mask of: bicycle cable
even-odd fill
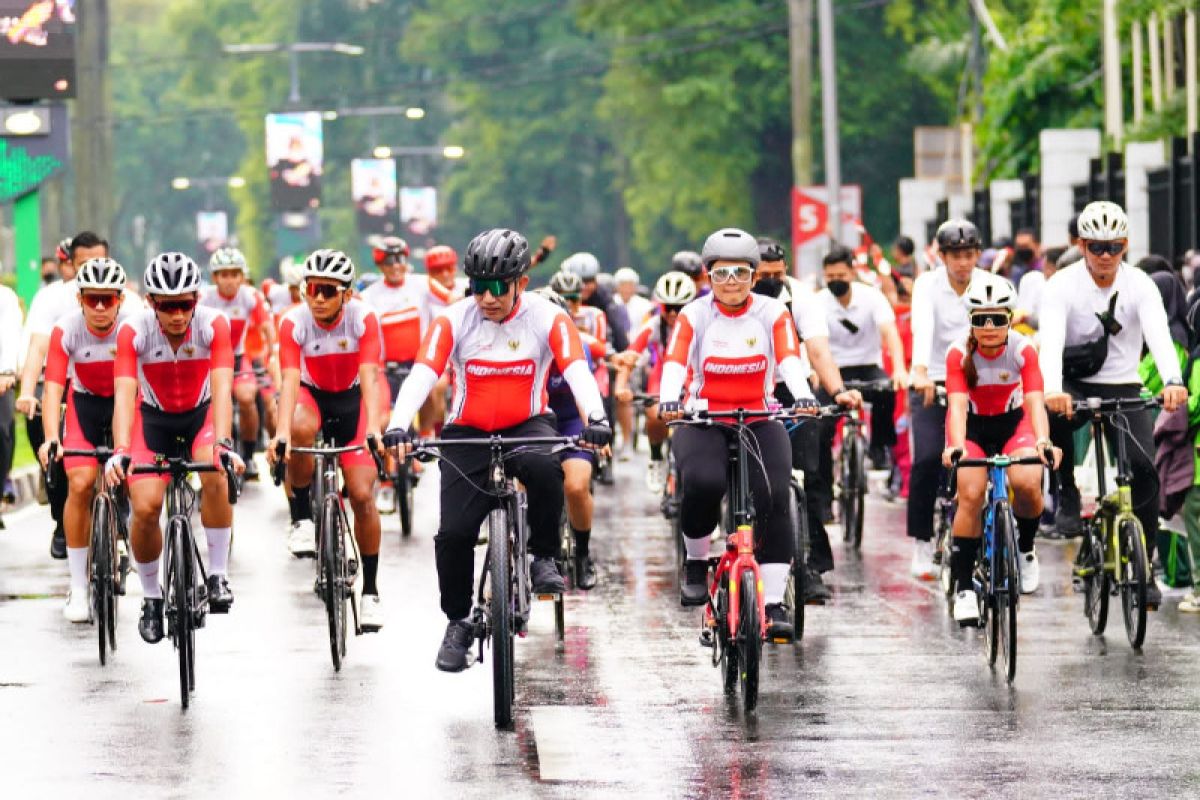
[[[1138,439],[1133,435],[1132,428],[1125,414],[1121,412],[1116,412],[1109,416],[1113,426],[1120,434],[1126,435],[1128,441],[1132,443],[1146,460],[1146,462],[1153,466],[1154,460],[1147,452]],[[1154,492],[1149,493],[1150,497],[1139,503],[1135,502],[1132,507],[1136,510],[1143,509],[1149,504],[1157,502],[1161,487],[1161,483],[1156,469],[1152,469],[1148,471],[1155,485]]]

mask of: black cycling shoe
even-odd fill
[[[53,559],[59,560],[63,560],[67,558],[67,550],[64,530],[61,525],[54,530],[50,547],[50,554]]]
[[[1162,592],[1157,582],[1153,577],[1147,580],[1146,593],[1146,605],[1148,610],[1157,610],[1160,606],[1162,602]]]
[[[156,599],[147,598],[143,600],[141,617],[138,624],[138,631],[145,642],[152,644],[160,642],[164,637],[164,623],[163,619],[164,605],[164,600],[160,598]]]
[[[532,592],[536,594],[560,594],[566,591],[565,581],[554,558],[542,556],[534,558],[530,570],[531,574]]]
[[[782,604],[767,604],[765,608],[767,625],[766,636],[768,640],[778,643],[789,643],[794,641],[794,628],[788,619],[786,610]]]
[[[575,570],[577,588],[584,590],[589,590],[595,587],[597,583],[597,574],[594,562],[589,555],[581,558],[576,557]]]
[[[704,605],[708,600],[708,586],[707,581],[709,564],[707,560],[699,560],[689,559],[685,561],[684,574],[684,580],[681,585],[680,594],[681,605],[686,607]]]
[[[804,602],[808,605],[824,605],[827,600],[832,600],[832,592],[823,581],[821,574],[810,566],[806,568],[806,572],[804,584]]]
[[[1081,501],[1077,492],[1073,493],[1065,490],[1060,495],[1058,508],[1055,513],[1055,527],[1062,538],[1071,538],[1081,535],[1082,531],[1081,508]]]
[[[211,612],[219,614],[227,613],[233,602],[234,598],[226,577],[221,575],[209,575],[207,579],[208,604]]]
[[[254,458],[252,457],[245,459],[245,470],[242,477],[244,481],[257,481],[261,478]]]
[[[471,624],[464,620],[449,622],[435,662],[437,669],[447,672],[459,672],[465,670],[469,665],[471,644],[474,640],[474,630]]]

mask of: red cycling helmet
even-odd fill
[[[406,241],[399,237],[391,236],[377,238],[372,244],[372,254],[375,265],[382,264],[388,256],[395,256],[402,262],[406,261],[410,253],[410,249]]]
[[[444,245],[438,245],[431,248],[426,252],[425,259],[425,264],[427,271],[439,270],[455,266],[457,262],[457,254],[451,247]]]

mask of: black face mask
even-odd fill
[[[844,297],[850,290],[850,282],[841,280],[830,280],[832,281],[827,281],[826,286],[835,297]]]
[[[1027,264],[1032,263],[1035,258],[1035,254],[1033,250],[1029,248],[1017,248],[1014,252],[1015,259],[1018,263]]]
[[[784,288],[784,282],[777,278],[771,277],[759,279],[754,285],[752,289],[754,293],[774,298],[778,298]]]
[[[53,272],[49,272],[42,275],[42,280],[44,284],[50,284],[58,279],[58,274]]]

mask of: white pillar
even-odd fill
[[[947,187],[945,179],[929,179],[907,178],[899,181],[900,219],[900,232],[913,240],[919,253],[928,245],[926,230],[926,224],[936,216],[938,202],[947,198]]]
[[[1195,9],[1189,9],[1185,15],[1185,77],[1188,139],[1190,148],[1192,141],[1192,135],[1200,130],[1200,88],[1198,88],[1197,21],[1197,14]]]
[[[1011,222],[1011,201],[1021,199],[1024,195],[1024,183],[1019,179],[1010,179],[1006,180],[993,180],[988,187],[991,195],[991,226],[993,241],[1002,237],[1012,237],[1013,233]]]
[[[1123,112],[1119,29],[1117,19],[1117,0],[1104,0],[1103,13],[1103,77],[1105,100],[1104,105],[1105,133],[1114,148],[1120,149],[1123,136]]]
[[[1161,110],[1163,102],[1162,87],[1162,66],[1159,35],[1159,28],[1156,13],[1151,12],[1148,19],[1147,25],[1148,47],[1150,66],[1151,94],[1151,104],[1153,111],[1157,112]]]
[[[1039,137],[1040,159],[1041,229],[1039,233],[1043,242],[1065,242],[1067,224],[1073,213],[1073,186],[1088,181],[1090,159],[1101,156],[1101,135],[1098,129],[1051,129],[1041,131]]]
[[[1175,59],[1175,53],[1172,16],[1168,13],[1163,15],[1163,79],[1164,101],[1169,102],[1173,99],[1176,89],[1176,75],[1174,67]]]
[[[1132,62],[1133,80],[1132,94],[1133,100],[1133,120],[1135,125],[1140,125],[1143,119],[1145,107],[1144,88],[1144,62],[1142,28],[1140,21],[1134,20],[1131,25]]]
[[[1164,144],[1160,141],[1130,143],[1126,146],[1124,168],[1126,184],[1126,209],[1130,224],[1129,251],[1128,261],[1132,264],[1149,253],[1150,211],[1148,189],[1148,171],[1164,165],[1167,161]]]

